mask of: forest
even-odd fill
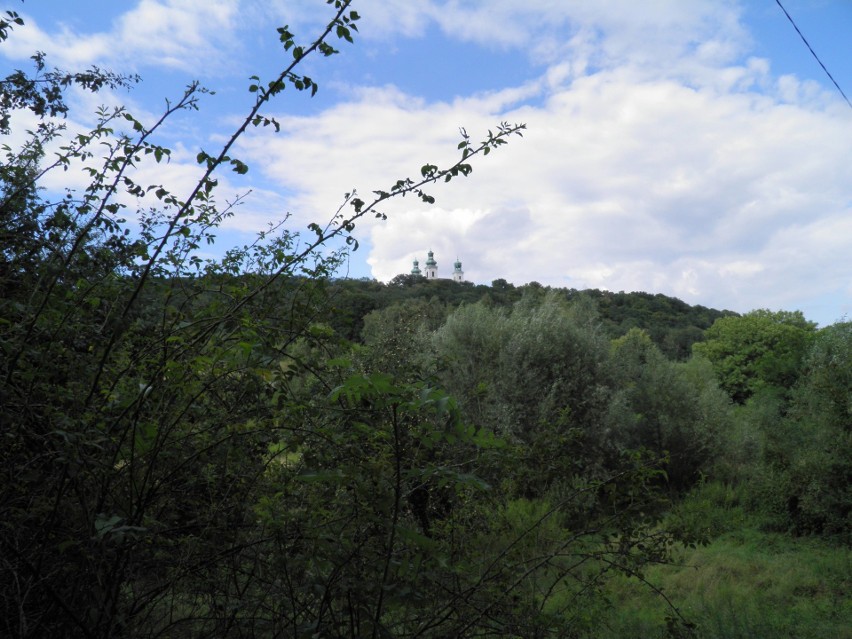
[[[348,192],[330,224],[314,224],[302,235],[284,223],[214,260],[197,257],[232,210],[216,201],[216,172],[249,170],[231,149],[247,127],[276,127],[263,110],[280,94],[316,90],[298,66],[306,56],[332,56],[357,35],[358,15],[345,0],[332,0],[326,30],[301,46],[286,26],[277,30],[289,61],[278,76],[251,84],[252,106],[219,152],[197,155],[203,175],[189,194],[137,182],[137,168],[154,164],[167,173],[170,150],[157,141],[159,128],[173,113],[196,108],[199,86],[193,85],[156,121],[144,122],[123,108],[101,109],[90,132],[70,135],[63,124],[69,87],[92,91],[134,83],[135,78],[95,69],[67,73],[34,56],[35,73],[21,70],[1,79],[0,133],[9,134],[17,110],[35,114],[40,122],[19,148],[4,145],[0,179],[0,635],[11,637],[258,637],[734,638],[852,637],[852,493],[852,321],[819,327],[798,311],[759,309],[743,314],[696,306],[659,294],[557,289],[536,283],[479,285],[401,275],[387,283],[337,278],[338,267],[357,243],[355,228],[365,217],[383,217],[382,203],[407,194],[428,203],[441,183],[468,178],[474,164],[523,133],[524,124],[501,123],[478,142],[463,132],[454,165],[428,165],[364,199]],[[89,186],[56,194],[44,188],[44,176],[82,165],[90,174]],[[0,17],[0,43],[22,20],[10,10]]]

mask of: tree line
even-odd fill
[[[686,360],[691,354],[692,344],[703,339],[704,332],[718,318],[736,313],[729,311],[721,311],[699,305],[692,306],[676,298],[664,295],[641,292],[613,292],[595,289],[580,290],[548,287],[535,282],[517,286],[501,278],[488,285],[437,279],[430,280],[415,275],[400,274],[386,284],[369,279],[335,279],[329,293],[334,298],[335,315],[330,322],[337,332],[351,340],[359,340],[364,318],[368,313],[408,299],[426,299],[440,306],[451,308],[480,301],[497,306],[509,307],[528,293],[558,290],[570,301],[584,296],[593,300],[601,322],[608,335],[613,338],[625,335],[632,327],[645,330],[657,346],[671,359]]]

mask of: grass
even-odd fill
[[[820,540],[743,529],[722,534],[707,546],[677,551],[676,565],[654,567],[645,575],[648,580],[661,588],[685,618],[698,625],[695,636],[701,639],[852,639],[852,551]],[[607,615],[601,636],[614,638],[667,637],[665,617],[673,614],[663,601],[634,579],[620,578],[611,582],[609,595],[616,606]]]

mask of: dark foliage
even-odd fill
[[[604,330],[610,338],[620,337],[633,328],[643,329],[668,358],[680,361],[686,360],[691,354],[693,344],[703,339],[703,334],[718,318],[736,315],[730,311],[721,311],[698,305],[692,306],[678,299],[659,294],[614,292],[597,290],[553,289],[534,282],[516,287],[502,279],[494,280],[491,286],[443,279],[432,280],[408,274],[400,274],[385,284],[370,279],[352,280],[336,280],[332,289],[338,313],[332,324],[347,339],[358,339],[365,315],[370,311],[384,308],[411,299],[437,300],[451,308],[480,301],[496,306],[508,308],[526,295],[537,295],[549,290],[556,291],[570,301],[586,296],[594,301]]]

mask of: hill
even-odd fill
[[[731,311],[714,309],[699,305],[690,305],[674,297],[644,292],[613,292],[597,289],[552,288],[533,282],[518,286],[501,279],[494,280],[490,286],[442,279],[428,280],[422,277],[403,274],[396,277],[386,284],[370,279],[336,279],[329,285],[334,310],[332,325],[344,338],[359,341],[364,318],[368,313],[410,300],[428,300],[444,307],[448,312],[464,304],[473,304],[481,301],[498,306],[509,306],[526,296],[539,296],[548,291],[554,290],[562,292],[570,300],[586,297],[596,306],[602,324],[610,338],[616,338],[626,334],[632,328],[644,329],[656,344],[670,359],[683,360],[690,356],[692,344],[703,339],[703,333],[718,318],[737,314]]]

